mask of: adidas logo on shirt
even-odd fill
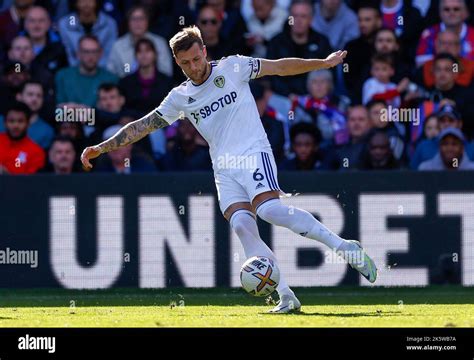
[[[264,187],[266,186],[261,183],[258,183],[255,189],[258,189],[262,187]]]
[[[190,104],[196,101],[194,98],[190,97],[188,99],[188,104]]]

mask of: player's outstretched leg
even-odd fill
[[[326,245],[335,251],[345,259],[352,267],[358,271],[371,283],[375,282],[377,275],[377,269],[374,262],[366,253],[358,241],[350,240],[344,240],[321,223],[305,210],[288,206],[282,203],[280,199],[274,198],[265,201],[258,205],[256,211],[259,217],[272,224],[285,227],[302,236],[316,240]]]
[[[240,240],[244,249],[245,255],[248,258],[255,256],[263,256],[272,259],[278,266],[278,262],[274,254],[268,246],[261,239],[259,233],[257,224],[254,215],[251,211],[244,209],[239,209],[233,213],[229,220],[231,226],[236,233]],[[277,290],[279,294],[280,300],[275,308],[269,311],[275,313],[287,313],[299,311],[301,307],[301,303],[297,298],[286,282],[282,273],[280,271],[280,281]]]

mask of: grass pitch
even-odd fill
[[[425,288],[369,288],[351,287],[298,289],[294,290],[303,304],[301,314],[279,315],[266,313],[272,306],[263,298],[254,298],[246,294],[240,289],[163,289],[157,290],[141,289],[121,289],[86,291],[55,289],[17,290],[0,289],[0,327],[474,327],[474,289],[455,286],[441,287],[433,286]]]

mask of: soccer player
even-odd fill
[[[276,60],[252,58],[238,55],[225,57],[217,61],[206,61],[207,51],[197,27],[192,26],[180,30],[169,42],[175,60],[188,79],[172,90],[157,108],[144,117],[126,125],[112,137],[97,145],[85,148],[80,159],[87,170],[92,167],[90,160],[102,154],[137,141],[153,131],[171,124],[181,118],[188,118],[209,144],[220,209],[241,241],[246,257],[265,256],[277,262],[272,251],[260,238],[255,215],[272,224],[285,227],[302,236],[319,241],[335,251],[372,283],[376,280],[377,270],[373,261],[366,254],[358,241],[343,239],[325,227],[307,211],[283,205],[279,196],[284,194],[278,185],[277,170],[270,145],[260,119],[256,104],[249,87],[249,80],[269,75],[289,76],[333,67],[341,63],[346,55],[346,51],[338,51],[323,59],[284,58]],[[282,276],[277,289],[281,300],[271,312],[284,313],[299,311],[301,304]]]

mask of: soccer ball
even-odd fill
[[[255,256],[250,258],[243,264],[240,272],[240,276],[242,287],[250,294],[256,296],[265,296],[270,294],[277,288],[280,278],[280,272],[276,264],[270,259],[266,257]]]

